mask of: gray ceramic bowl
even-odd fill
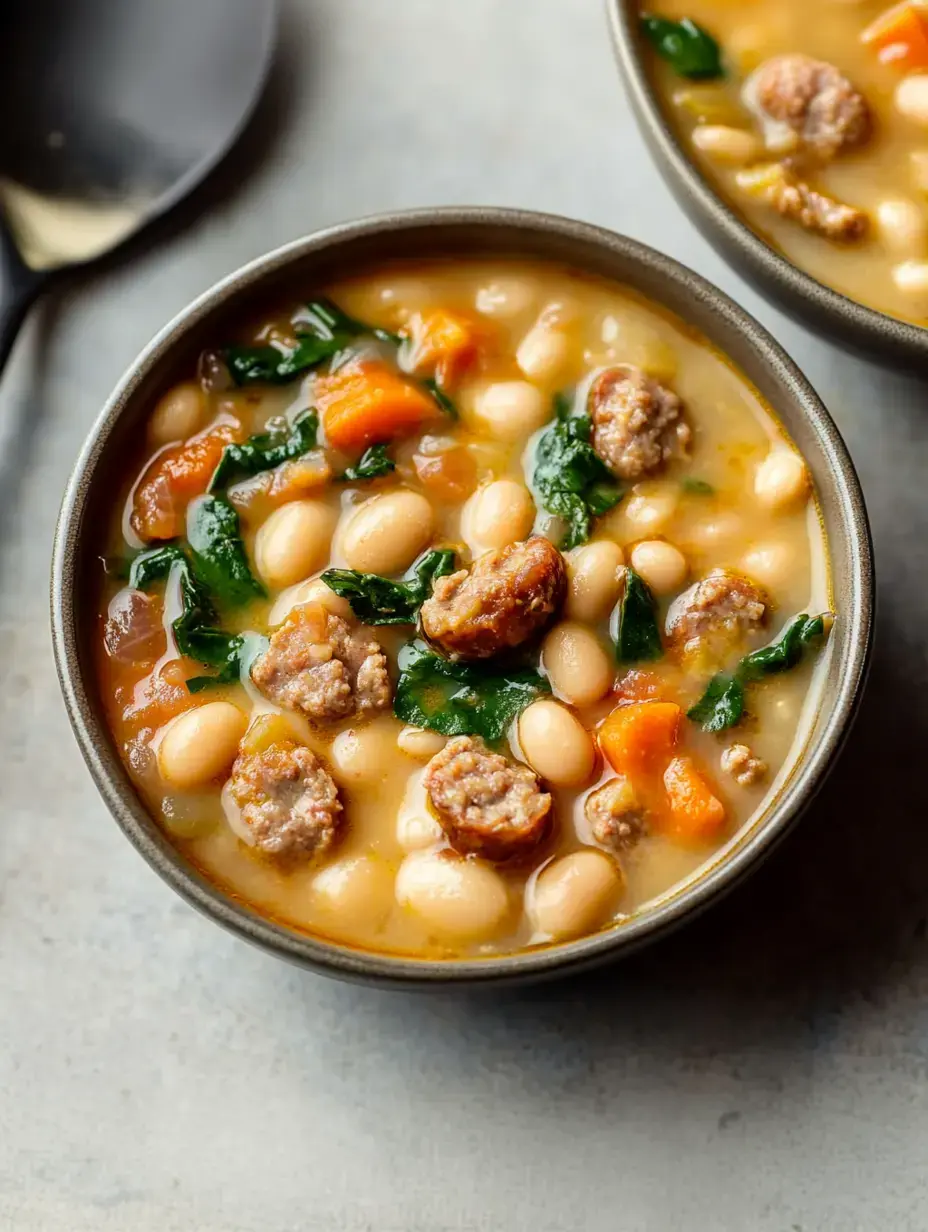
[[[714,189],[685,149],[665,114],[647,69],[649,52],[639,32],[640,0],[606,0],[615,50],[631,104],[660,171],[673,194],[695,224],[731,264],[786,311],[851,351],[863,351],[880,362],[911,367],[924,373],[928,357],[928,330],[866,307],[822,283],[800,269],[757,235]]]
[[[688,918],[742,878],[786,831],[819,787],[849,728],[862,686],[870,650],[872,593],[871,548],[865,508],[854,469],[836,427],[803,376],[760,325],[699,276],[654,251],[611,232],[556,217],[497,209],[436,209],[376,218],[334,227],[288,245],[248,265],[200,297],[159,334],[130,369],[103,410],[79,458],[65,496],[55,543],[51,600],[55,652],[62,689],[75,734],[99,790],[127,837],[159,874],[190,903],[237,934],[285,958],[326,974],[403,986],[496,983],[540,978],[583,969],[626,952]],[[308,288],[350,268],[390,258],[446,256],[479,254],[549,259],[626,283],[689,321],[732,358],[775,409],[810,464],[820,497],[830,546],[838,611],[823,698],[811,737],[789,781],[765,815],[740,834],[729,854],[666,901],[613,929],[567,944],[488,960],[420,961],[365,952],[305,936],[269,921],[215,887],[187,863],[152,820],[132,786],[106,729],[90,651],[94,581],[99,568],[97,528],[104,524],[112,494],[111,476],[117,471],[129,436],[138,432],[155,397],[205,345],[214,343],[254,302],[297,284]]]

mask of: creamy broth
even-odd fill
[[[452,545],[460,569],[481,553],[480,533],[505,538],[506,519],[495,508],[479,523],[472,495],[505,478],[526,499],[541,434],[552,427],[554,395],[574,389],[580,411],[593,375],[616,364],[634,364],[678,394],[693,435],[686,449],[648,477],[628,483],[617,506],[593,520],[590,543],[604,545],[602,561],[623,557],[654,583],[661,630],[671,601],[713,569],[731,570],[756,582],[769,603],[766,626],[715,666],[732,666],[742,652],[770,643],[797,613],[825,613],[832,606],[825,543],[813,497],[773,505],[758,498],[758,478],[771,457],[797,459],[776,418],[741,373],[696,333],[624,288],[546,264],[450,261],[388,267],[326,287],[325,294],[353,318],[396,334],[435,308],[460,314],[480,335],[477,353],[464,370],[444,377],[460,419],[440,414],[387,444],[396,471],[366,482],[336,480],[359,455],[327,448],[328,482],[312,480],[313,452],[297,495],[313,509],[296,527],[297,559],[275,557],[261,528],[291,503],[270,492],[231,487],[248,561],[266,579],[267,596],[221,612],[223,630],[263,636],[279,628],[289,608],[319,596],[306,587],[326,569],[348,567],[357,556],[349,523],[359,506],[400,490],[419,494],[432,509],[432,527],[411,552]],[[365,948],[434,958],[499,953],[555,940],[532,908],[539,875],[567,853],[604,850],[593,836],[584,803],[616,771],[598,747],[589,773],[579,785],[541,786],[552,794],[555,825],[528,858],[501,862],[448,857],[448,868],[479,877],[484,913],[475,925],[446,926],[409,891],[430,853],[449,847],[422,787],[426,762],[445,743],[441,734],[411,730],[390,711],[318,724],[270,699],[248,675],[190,695],[184,681],[213,671],[178,655],[169,627],[183,609],[175,575],[132,593],[116,565],[142,546],[132,513],[153,459],[220,424],[235,425],[237,440],[262,431],[275,416],[295,417],[318,396],[313,373],[277,388],[260,382],[232,388],[214,359],[207,358],[153,409],[147,436],[113,507],[99,620],[98,674],[115,742],[151,814],[192,863],[232,895],[293,928]],[[628,917],[687,877],[735,836],[776,788],[777,775],[790,765],[803,715],[813,706],[814,655],[800,665],[747,686],[747,715],[737,726],[713,735],[683,717],[678,742],[724,810],[724,821],[695,841],[653,824],[635,846],[605,852],[622,883],[606,893],[598,917],[572,931],[591,931]],[[245,740],[289,739],[316,752],[340,791],[345,816],[337,842],[316,859],[278,860],[241,841],[227,782],[233,751],[212,778],[180,788],[165,781],[164,767],[178,742],[175,717],[221,701],[237,710],[212,710],[222,739]],[[669,650],[654,662],[618,664],[614,598],[602,614],[579,622],[597,642],[609,674],[605,693],[571,706],[556,684],[577,688],[577,672],[556,672],[548,641],[539,668],[556,678],[553,697],[578,718],[588,742],[619,703],[671,699],[685,709],[699,699],[713,668],[688,666]],[[492,389],[527,379],[543,401],[543,423],[520,419]],[[740,742],[768,767],[760,781],[743,786],[721,768],[722,753]],[[240,343],[292,340],[294,304],[242,331]],[[398,650],[416,635],[412,624],[371,628],[396,682]],[[544,509],[537,490],[517,538],[531,530],[560,543],[564,525]],[[524,342],[540,319],[559,339],[541,363]],[[498,751],[528,762],[515,721]],[[183,752],[188,764],[210,745],[208,731]],[[572,581],[567,614],[585,609]],[[524,648],[531,666],[539,667],[538,637]],[[144,609],[140,627],[124,617],[133,602]],[[603,577],[599,557],[590,557],[594,584]],[[503,419],[487,423],[487,408],[501,405]],[[434,893],[467,896],[470,883]],[[389,342],[362,343],[394,357]],[[408,525],[394,536],[390,550],[403,542]],[[413,562],[395,560],[393,577]]]
[[[691,18],[718,40],[726,73],[720,80],[687,81],[665,63],[655,61],[656,81],[668,115],[700,168],[757,233],[808,274],[864,305],[924,325],[928,319],[928,8],[920,4],[892,6],[881,0],[753,0],[735,5],[728,0],[663,0],[645,9],[672,19]],[[863,96],[872,118],[872,131],[862,143],[823,161],[799,155],[799,177],[817,191],[861,213],[860,232],[842,241],[817,234],[789,216],[782,216],[763,199],[764,177],[750,187],[750,169],[776,162],[781,154],[763,146],[764,127],[743,103],[743,88],[750,74],[773,57],[798,53],[835,66]],[[885,36],[877,22],[895,6],[901,25],[888,21]],[[917,36],[920,57],[906,56],[904,38]]]

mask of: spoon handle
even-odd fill
[[[0,220],[0,376],[3,371],[29,307],[45,285],[48,275],[31,269],[24,263],[6,226]]]

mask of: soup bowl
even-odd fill
[[[101,413],[79,457],[65,495],[55,542],[51,596],[54,647],[62,690],[76,738],[100,793],[126,836],[161,877],[188,902],[236,934],[284,958],[321,973],[373,983],[413,987],[528,981],[580,970],[624,954],[694,915],[739,881],[787,830],[814,796],[848,732],[863,685],[870,651],[873,585],[870,536],[863,499],[854,468],[834,423],[801,373],[757,322],[697,274],[635,241],[586,224],[535,213],[489,208],[412,211],[339,225],[293,242],[247,265],[201,296],[164,328],[127,372]],[[108,729],[91,647],[95,597],[91,578],[100,553],[99,528],[113,494],[113,478],[154,399],[183,362],[192,362],[207,343],[255,304],[289,286],[315,284],[378,261],[451,257],[476,255],[551,262],[622,283],[679,317],[732,360],[774,411],[806,459],[815,484],[831,561],[833,595],[838,612],[807,739],[796,753],[773,799],[687,881],[611,929],[573,941],[488,957],[432,960],[369,951],[306,934],[264,915],[210,881],[181,854],[151,817],[124,767]]]
[[[882,363],[907,366],[922,372],[928,358],[928,329],[865,306],[806,273],[758,235],[719,194],[689,154],[666,113],[649,70],[649,50],[640,32],[641,0],[606,0],[614,49],[632,108],[661,174],[680,205],[704,235],[737,270],[788,313],[800,319],[811,328],[849,350],[864,353]]]

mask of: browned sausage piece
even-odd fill
[[[796,222],[806,230],[830,240],[843,243],[856,241],[864,237],[869,227],[869,220],[866,214],[856,207],[848,205],[814,189],[797,177],[781,163],[748,168],[738,173],[735,178],[738,186],[748,194],[761,200],[785,218]]]
[[[719,658],[760,628],[765,620],[767,608],[762,592],[748,579],[731,571],[716,569],[675,599],[667,613],[665,628],[672,647],[683,655],[707,652]]]
[[[552,808],[551,795],[542,791],[538,779],[530,768],[492,752],[477,738],[462,736],[453,739],[428,763],[423,780],[430,805],[452,846],[461,854],[474,854],[499,862],[524,856],[534,849],[547,832]]]
[[[649,377],[640,369],[632,365],[619,365],[600,372],[591,386],[587,405],[592,421],[592,445],[610,470],[621,479],[632,482],[658,470],[670,457],[684,453],[691,438],[691,429],[682,417],[683,407],[678,396]]]
[[[588,796],[585,805],[585,814],[595,841],[615,852],[627,850],[634,846],[648,830],[644,811],[629,780],[620,775],[607,782]]]
[[[722,751],[720,762],[722,771],[730,775],[739,786],[750,787],[757,785],[765,778],[768,772],[768,765],[753,753],[749,746],[739,743],[733,743]]]
[[[835,66],[802,54],[785,54],[773,57],[760,65],[745,84],[744,95],[746,105],[757,114],[767,129],[766,138],[771,148],[783,149],[772,126],[779,126],[799,142],[801,152],[811,154],[818,161],[824,162],[867,141],[872,131],[872,115],[865,98]]]
[[[316,721],[329,722],[352,715],[373,713],[386,707],[390,702],[391,692],[386,660],[379,644],[363,629],[349,627],[347,622],[327,611],[321,604],[310,603],[295,608],[281,627],[271,636],[268,648],[255,662],[251,670],[252,681],[264,695],[280,706],[303,713]]]
[[[334,843],[340,830],[342,807],[335,782],[312,751],[291,741],[275,742],[259,753],[241,754],[233,765],[230,790],[251,843],[266,853],[280,857],[315,857],[327,851]]]
[[[539,535],[481,555],[469,568],[437,580],[430,598],[420,608],[421,631],[429,641],[454,659],[482,659],[516,647],[543,628],[561,604],[566,590],[566,567],[561,555],[549,540]]]

